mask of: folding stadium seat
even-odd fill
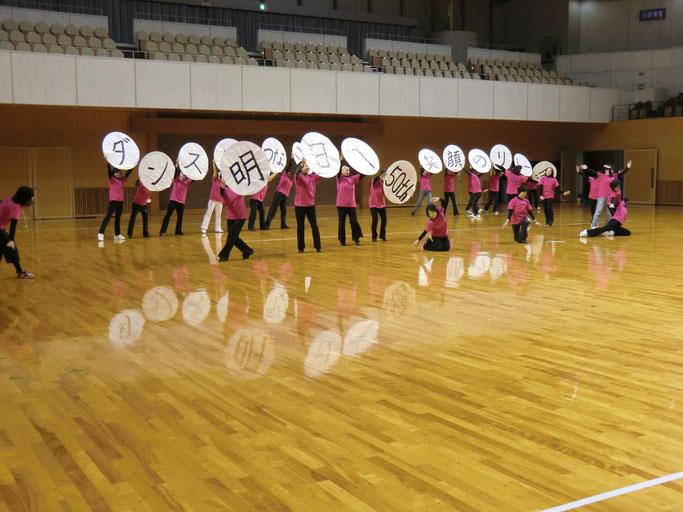
[[[200,44],[201,44],[200,38],[198,36],[194,34],[190,34],[189,36],[188,34],[188,40],[187,42],[196,46]]]
[[[140,31],[136,32],[136,38],[138,42],[140,48],[142,48],[142,44],[146,41],[150,40],[148,32],[144,31]]]
[[[198,53],[197,47],[193,44],[192,43],[188,43],[185,47],[185,53],[191,55],[197,55]]]
[[[325,53],[325,45],[323,44],[317,44],[314,49],[313,51],[318,54],[323,53]]]
[[[44,22],[37,22],[34,26],[34,31],[42,36],[43,35],[49,32],[49,26]]]
[[[546,78],[546,79],[550,78],[550,76],[547,70],[543,69],[542,71],[541,69],[542,78]]]
[[[556,79],[559,78],[559,77],[556,71],[552,70],[549,71],[550,78]]]
[[[386,68],[391,66],[391,64],[390,59],[386,57],[383,57],[380,62],[381,66],[379,67]]]
[[[435,70],[439,70],[439,64],[437,61],[433,60],[432,60],[430,61],[429,62],[429,68],[434,71]]]
[[[109,51],[105,49],[101,48],[95,50],[95,56],[100,57],[109,57],[110,55]]]
[[[541,80],[539,78],[535,77],[533,79],[532,77],[532,82],[536,84],[540,84],[541,82]]]
[[[220,57],[224,55],[224,51],[222,46],[221,46],[216,45],[211,47],[211,55],[213,56]]]
[[[338,56],[335,54],[328,54],[329,61],[331,65],[339,65],[341,64],[339,56]]]
[[[500,73],[505,76],[507,76],[510,74],[508,68],[504,66],[501,66],[500,69]]]
[[[317,58],[316,54],[312,52],[308,52],[307,54],[306,52],[306,58],[305,60],[309,62],[313,62],[317,63]]]
[[[111,50],[116,49],[116,44],[113,39],[112,39],[108,37],[103,40],[102,41],[102,46],[103,48]]]
[[[226,46],[228,46],[237,47],[238,45],[236,39],[231,37],[226,37],[225,42]]]
[[[350,58],[351,63],[354,64],[362,64],[361,60],[355,55],[351,55]],[[342,56],[345,55],[349,55],[347,54],[342,54]]]
[[[518,76],[518,72],[516,68],[509,68],[509,75],[512,76],[516,77]]]
[[[442,71],[449,71],[449,68],[447,63],[443,61],[440,61],[439,64],[439,69]]]
[[[394,67],[392,66],[394,70],[394,74],[399,75],[404,75],[404,71],[402,67]]]
[[[477,80],[481,80],[481,76],[479,74],[475,73],[471,73],[470,76],[471,79]],[[463,78],[465,78],[464,76]]]
[[[61,46],[55,45],[51,45],[50,47],[49,45],[48,53],[55,54],[62,54],[65,52],[64,51]]]
[[[64,54],[69,55],[79,55],[79,52],[77,48],[73,46],[66,46],[68,47],[63,47],[64,53]]]
[[[543,78],[543,75],[541,71],[537,69],[533,70],[534,77],[539,78]]]
[[[81,36],[84,37],[87,41],[90,37],[94,37],[94,31],[91,26],[85,25],[80,27],[79,31]]]
[[[371,67],[367,65],[363,65],[363,72],[366,73],[373,73],[373,69]]]
[[[168,42],[164,41],[160,41],[162,42],[158,43],[158,47],[159,51],[165,54],[169,54],[172,53],[172,48],[171,46]]]
[[[208,63],[208,60],[206,55],[204,55],[200,54],[195,57],[195,62],[200,63]]]
[[[404,58],[400,60],[400,65],[405,69],[407,69],[411,68],[411,64],[409,60],[406,58]]]
[[[57,45],[57,39],[54,35],[50,33],[43,34],[42,41],[44,45],[48,47],[53,45]]]
[[[429,53],[425,53],[423,59],[428,61],[432,61],[434,58],[433,54]]]
[[[89,38],[88,37],[87,43],[88,47],[95,49],[99,49],[102,48],[102,41],[98,38],[93,36]]]
[[[103,27],[96,27],[93,32],[93,35],[101,39],[104,39],[110,36],[107,29]]]
[[[318,66],[320,70],[329,70],[330,68],[330,66],[328,62],[320,62]]]
[[[238,56],[246,59],[247,58],[249,57],[247,51],[242,47],[238,47],[236,50],[237,57]]]
[[[459,62],[456,66],[457,70],[458,71],[462,73],[464,72],[468,72],[468,71],[464,64]],[[453,70],[453,69],[449,64],[449,70],[450,68],[452,72]]]
[[[88,45],[86,39],[79,35],[77,35],[73,37],[73,46],[80,48],[87,47]]]
[[[220,57],[215,55],[211,55],[208,60],[210,62],[208,63],[220,64],[221,62],[221,61]]]
[[[296,61],[295,66],[298,69],[306,69],[307,67],[307,63],[304,61]]]
[[[153,31],[149,33],[149,40],[153,41],[157,43],[161,42],[162,41],[162,37],[160,33],[156,31]]]
[[[439,70],[433,70],[432,72],[434,77],[438,77],[443,78],[443,73]]]
[[[443,55],[439,54],[434,54],[434,60],[439,63],[442,62],[443,62]]]
[[[389,66],[385,67],[384,66],[383,70],[385,74],[394,74],[394,70],[393,67]]]
[[[93,49],[88,47],[79,47],[79,51],[80,55],[87,56],[95,56],[95,53]]]
[[[80,35],[78,27],[73,24],[68,24],[64,29],[65,34],[66,34],[72,37],[78,36]]]
[[[222,63],[225,64],[233,65],[234,63],[234,59],[231,57],[222,57],[221,60]],[[286,61],[281,61],[284,62]]]
[[[348,51],[345,45],[340,45],[336,47],[336,53],[339,55],[348,54]]]
[[[545,78],[541,78],[541,83],[544,84],[549,84],[548,80]]]
[[[366,55],[368,58],[368,60],[371,60],[373,56],[374,57],[377,56],[377,50],[373,49],[375,48],[369,48],[371,49],[367,49]]]
[[[430,69],[425,69],[424,72],[424,76],[427,77],[433,77],[434,75],[432,70]]]
[[[13,19],[7,19],[3,21],[2,28],[9,33],[12,31],[20,29],[19,28],[18,23]]]
[[[25,42],[25,35],[21,32],[17,30],[12,30],[9,34],[9,41],[15,44],[22,42]]]
[[[208,45],[203,44],[198,47],[198,54],[206,56],[211,55],[211,50]]]
[[[547,79],[549,84],[556,85],[557,83],[556,79],[552,78],[548,78],[550,79]]]
[[[162,35],[162,41],[166,42],[170,44],[176,42],[176,38],[175,34],[168,32],[164,32]]]
[[[29,52],[31,51],[31,47],[28,43],[24,42],[17,42],[14,46],[14,50],[17,51],[22,51]]]
[[[533,79],[527,76],[524,76],[523,79],[524,83],[533,83]]]
[[[415,76],[424,76],[423,70],[421,69],[413,69],[413,72]]]
[[[414,76],[414,72],[413,68],[409,67],[403,69],[405,75],[410,76]]]
[[[401,59],[405,59],[406,57],[406,52],[401,50],[397,51],[397,58]]]
[[[341,65],[337,63],[338,64],[330,64],[330,70],[337,71],[341,71]]]
[[[416,60],[420,61],[425,60],[425,54],[421,52],[416,52],[415,56]]]
[[[318,53],[317,55],[317,59],[319,63],[329,63],[329,59],[326,53]]]
[[[293,53],[296,61],[304,61],[305,59],[305,55],[303,52],[299,51]]]
[[[389,49],[386,53],[388,58],[390,59],[395,58],[397,57],[397,53],[393,49]]]
[[[390,65],[395,68],[403,68],[399,59],[395,57],[391,57],[390,60]]]
[[[499,81],[503,81],[507,82],[508,81],[506,76],[501,74],[500,75],[496,75],[496,80]]]
[[[224,37],[218,36],[216,36],[212,38],[211,43],[207,45],[210,46],[218,46],[222,47],[226,46],[226,41]]]
[[[495,65],[491,68],[493,74],[501,74],[501,70],[499,66]]]
[[[408,60],[412,60],[415,59],[415,53],[411,51],[407,51],[409,52],[406,52],[406,57]]]
[[[41,37],[35,32],[29,32],[25,34],[25,40],[28,44],[32,45],[41,43]]]
[[[195,54],[187,54],[187,53],[179,56],[182,62],[194,62],[197,55]]]
[[[491,76],[493,73],[492,69],[489,65],[485,65],[483,69],[483,74],[487,76]]]
[[[282,53],[283,57],[284,60],[295,61],[301,59],[296,59],[295,53],[293,51],[289,50],[285,50],[284,52],[280,52],[279,50],[275,50],[273,53],[278,52]]]
[[[9,41],[9,34],[4,29],[0,28],[0,41]]]
[[[33,32],[34,30],[34,24],[28,21],[24,20],[18,24],[18,30],[24,33]]]
[[[2,40],[1,42],[0,40],[0,50],[6,50],[10,51],[14,50],[14,48],[13,44],[8,41],[6,41]]]
[[[182,54],[185,53],[185,47],[180,43],[176,42],[175,44],[174,42],[171,48],[172,53],[178,54]]]
[[[309,43],[305,45],[305,52],[315,52],[316,50],[316,45],[312,43]]]
[[[161,60],[166,61],[167,59],[166,55],[160,52],[155,52],[157,53],[153,53],[149,54],[149,58],[153,60]]]
[[[300,42],[296,42],[298,43],[294,43],[293,48],[294,51],[297,52],[305,52],[305,44],[304,44]]]

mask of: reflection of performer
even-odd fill
[[[227,224],[227,240],[219,255],[218,261],[223,262],[227,261],[233,247],[236,247],[242,254],[243,259],[248,259],[254,252],[239,236],[247,217],[246,211],[245,198],[233,191],[228,187],[221,186],[221,194],[223,198],[226,212]]]
[[[280,180],[266,219],[265,226],[269,229],[272,220],[276,214],[279,206],[281,217],[280,229],[290,229],[286,224],[287,202],[294,181],[291,173],[296,169],[296,164],[294,159],[292,156],[287,165],[281,174]]]
[[[598,180],[598,196],[595,211],[592,218],[591,224],[591,228],[595,229],[598,225],[600,215],[605,208],[610,197],[610,188],[609,184],[614,180],[618,180],[619,175],[622,175],[629,171],[631,166],[631,161],[628,161],[625,169],[615,172],[612,164],[604,164],[603,171],[599,172],[588,168],[585,164],[577,167],[576,170],[584,176],[593,177]],[[608,208],[605,213],[605,221],[608,222],[611,217],[611,213]]]
[[[526,197],[528,192],[526,185],[521,185],[518,189],[518,193],[508,204],[508,213],[506,221],[501,227],[504,228],[511,223],[515,242],[527,244],[527,229],[530,222],[529,217],[534,220],[538,226],[542,225],[535,219],[531,205]]]
[[[426,171],[421,166],[420,171],[420,190],[418,194],[418,198],[410,214],[414,216],[416,211],[421,204],[424,198],[427,197],[428,202],[432,200],[431,185],[430,178],[431,180],[431,174]]]
[[[429,218],[424,231],[413,243],[413,247],[416,247],[423,238],[427,235],[428,239],[424,244],[423,249],[429,251],[446,251],[450,250],[450,242],[448,237],[447,224],[446,218],[444,213],[443,202],[440,198],[434,197],[426,208],[426,213]]]
[[[297,223],[297,238],[298,252],[303,254],[305,247],[305,239],[304,235],[305,227],[305,220],[307,217],[311,227],[314,245],[315,248],[318,253],[322,253],[320,235],[317,223],[315,204],[315,199],[316,185],[320,180],[320,176],[312,173],[304,158],[297,168],[295,176],[296,187],[295,202],[295,212]]]
[[[212,185],[206,211],[201,224],[201,232],[206,234],[211,217],[215,209],[215,233],[222,233],[223,231],[221,227],[221,219],[223,204],[222,198],[220,193],[221,183],[217,170],[215,162],[213,162],[213,166]]]
[[[362,231],[357,219],[355,192],[355,188],[364,175],[358,174],[351,176],[349,166],[343,163],[337,177],[337,190],[336,203],[338,214],[338,240],[342,246],[346,246],[346,233],[345,229],[346,223],[346,217],[348,216],[351,229],[351,236],[356,245],[360,245],[360,238],[363,237]]]
[[[124,192],[124,184],[133,169],[128,170],[125,174],[119,169],[115,169],[107,162],[107,170],[109,181],[109,202],[106,214],[102,222],[97,237],[99,241],[104,240],[104,233],[108,223],[112,216],[115,215],[115,234],[114,238],[118,240],[124,240],[125,238],[120,232],[120,221],[123,210]]]
[[[515,165],[509,169],[506,169],[499,165],[493,165],[496,169],[504,173],[507,180],[507,185],[506,189],[507,199],[508,202],[516,197],[519,187],[527,181],[527,177],[521,175],[521,171],[522,167],[519,165]]]
[[[151,192],[143,185],[139,179],[136,182],[137,189],[133,200],[131,213],[127,232],[128,238],[132,238],[134,229],[135,221],[137,214],[140,213],[143,220],[143,237],[150,237],[148,229],[148,204],[150,201]]]
[[[378,236],[377,230],[378,216],[381,220],[379,238],[384,241],[387,241],[386,236],[386,227],[387,223],[385,195],[383,185],[385,177],[386,171],[382,171],[374,178],[370,188],[369,201],[369,206],[372,218],[371,229],[373,242],[377,242]]]
[[[456,174],[456,172],[446,169],[444,175],[444,184],[443,188],[444,192],[444,214],[446,214],[449,202],[450,199],[453,205],[453,215],[455,216],[459,215],[459,214],[455,197],[455,190],[454,181]]]
[[[498,205],[499,199],[500,183],[501,173],[503,172],[501,167],[496,166],[492,172],[489,178],[488,193],[488,200],[484,207],[484,209],[487,213],[490,206],[493,205],[493,213],[498,215]]]
[[[468,176],[468,185],[469,201],[466,207],[466,213],[471,214],[473,219],[479,219],[481,218],[479,214],[480,210],[478,206],[478,201],[482,194],[482,189],[478,172],[471,169],[462,169]]]
[[[542,188],[541,200],[543,201],[544,211],[547,226],[552,226],[554,219],[553,204],[556,188],[560,189],[560,193],[566,196],[570,194],[570,191],[565,191],[563,192],[558,181],[553,176],[553,172],[552,168],[547,168],[545,176],[540,179],[538,183]]]
[[[627,200],[623,199],[618,202],[615,213],[606,223],[603,227],[585,230],[580,233],[580,237],[595,237],[604,233],[609,236],[630,236],[631,231],[623,227],[625,223],[628,214],[627,207]]]
[[[0,261],[4,255],[6,262],[13,264],[19,279],[29,279],[33,277],[31,273],[26,271],[21,267],[19,253],[18,249],[14,241],[17,222],[20,217],[22,212],[22,208],[30,206],[33,201],[34,192],[32,188],[24,186],[19,187],[14,195],[6,198],[0,202]],[[6,229],[8,224],[10,225],[9,232]]]
[[[176,163],[176,169],[167,210],[163,220],[160,232],[160,237],[165,234],[171,217],[174,211],[177,211],[177,219],[175,231],[175,235],[183,235],[182,229],[182,225],[184,206],[186,199],[187,190],[192,181],[181,172],[177,162]]]

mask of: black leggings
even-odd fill
[[[321,250],[321,240],[317,222],[315,206],[309,206],[305,207],[301,206],[295,206],[295,215],[297,223],[297,240],[298,250],[303,251],[305,248],[305,239],[304,235],[305,229],[305,220],[307,217],[312,230],[314,246],[317,250]]]
[[[493,212],[497,212],[498,204],[498,196],[499,192],[497,191],[493,191],[489,190],[488,193],[488,200],[484,207],[484,210],[488,212],[489,207],[493,204]]]
[[[147,237],[149,236],[148,225],[148,207],[145,205],[141,205],[134,203],[132,205],[132,209],[127,232],[129,238],[132,238],[133,234],[134,227],[137,214],[140,213],[142,217],[143,221],[143,236]]]
[[[346,225],[346,218],[348,215],[351,228],[351,234],[352,238],[356,243],[363,236],[361,228],[357,220],[356,207],[341,207],[337,206],[338,214],[338,240],[342,245],[346,243],[346,233],[345,229]]]
[[[534,208],[538,208],[539,198],[538,189],[528,189],[528,195],[529,201],[532,205],[533,203]]]
[[[379,235],[381,239],[386,239],[386,223],[387,225],[386,207],[382,208],[370,208],[372,219],[371,227],[372,237],[373,241],[377,240],[377,232],[378,216],[381,221]]]
[[[17,273],[24,272],[20,264],[20,260],[18,248],[16,246],[16,242],[14,248],[11,248],[6,245],[11,241],[9,233],[5,229],[0,229],[0,261],[4,255],[4,257],[8,264],[13,264]]]
[[[596,209],[597,203],[597,199],[591,199],[589,198],[588,200],[590,208],[591,215],[591,219],[594,214]]]
[[[223,258],[228,259],[232,248],[235,247],[241,252],[244,258],[248,257],[254,252],[239,236],[245,222],[245,219],[227,219],[227,238],[226,243],[222,249],[218,254],[219,258]]]
[[[166,231],[171,217],[174,211],[177,211],[177,219],[175,231],[175,234],[182,234],[182,225],[184,208],[184,204],[178,202],[173,200],[169,200],[167,211],[163,219],[160,231],[160,235],[163,235]]]
[[[610,219],[603,227],[587,230],[588,237],[596,237],[607,231],[613,231],[615,236],[631,236],[631,231],[623,227],[620,222],[614,219]]]
[[[427,251],[450,251],[450,242],[448,236],[445,237],[432,237],[432,240],[427,240],[422,248]]]
[[[543,201],[544,212],[546,221],[546,225],[550,226],[553,224],[554,220],[553,203],[554,199],[549,198],[545,198]]]
[[[278,207],[280,208],[281,218],[281,228],[286,227],[286,221],[287,205],[288,197],[280,192],[276,192],[271,205],[268,212],[266,221],[266,225],[269,226],[272,220],[276,214]]]
[[[528,226],[530,222],[527,218],[523,218],[520,224],[512,224],[513,235],[515,241],[523,243],[527,241],[527,236]]]
[[[469,194],[470,198],[468,203],[466,207],[466,211],[471,209],[471,212],[475,215],[479,214],[479,209],[477,204],[479,199],[482,196],[481,192],[470,192]]]
[[[260,221],[260,229],[262,230],[266,228],[265,221],[265,212],[263,202],[255,199],[250,199],[250,213],[248,222],[248,226],[249,230],[254,229],[255,220],[258,212]]]
[[[459,214],[456,201],[454,192],[444,192],[444,199],[443,204],[444,210],[444,214],[446,214],[449,203],[452,202],[453,206],[453,215],[459,215]]]
[[[101,224],[99,232],[100,234],[104,234],[108,223],[112,216],[115,215],[115,234],[116,236],[120,235],[120,222],[123,210],[123,201],[110,201],[108,207],[106,214]]]

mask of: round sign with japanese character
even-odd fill
[[[529,161],[523,154],[518,153],[514,155],[514,161],[515,165],[520,165],[522,168],[520,172],[522,176],[529,177],[532,175],[533,170],[531,165]]]
[[[340,169],[340,155],[338,150],[334,144],[325,136],[317,132],[309,132],[301,140],[302,153],[309,168],[315,173],[324,178],[331,178],[338,174]]]
[[[278,139],[270,137],[263,141],[261,147],[269,159],[270,167],[272,173],[280,173],[285,167],[287,163],[287,155],[284,147]]]
[[[448,145],[443,152],[443,162],[446,168],[451,171],[456,172],[462,170],[465,164],[466,160],[464,152],[461,148],[455,145]]]
[[[471,167],[473,169],[481,174],[488,173],[491,167],[491,161],[487,153],[480,149],[471,149],[468,154],[468,160]]]
[[[144,156],[140,162],[138,169],[138,175],[141,182],[147,189],[154,192],[164,190],[170,187],[173,181],[175,172],[175,167],[169,156],[162,152],[158,151],[153,151]]]
[[[420,164],[424,170],[432,174],[436,174],[442,171],[443,167],[442,162],[440,158],[435,152],[430,149],[425,148],[420,150],[418,154],[418,159]]]
[[[552,175],[555,179],[557,176],[557,170],[556,166],[552,163],[548,161],[542,161],[533,166],[532,177],[535,181],[539,181],[542,177],[546,176],[547,169],[552,169]]]
[[[213,156],[213,160],[220,174],[222,171],[221,167],[222,165],[222,157],[225,151],[233,144],[237,142],[235,139],[230,138],[226,138],[219,141],[216,145],[214,149]]]
[[[383,187],[386,198],[391,202],[397,204],[402,204],[408,201],[412,196],[416,189],[418,180],[416,171],[412,163],[402,160],[392,164],[386,172]]]
[[[107,161],[112,167],[122,170],[129,170],[133,168],[138,164],[140,157],[140,152],[138,147],[132,138],[124,133],[120,132],[111,132],[105,136],[102,142],[102,151]]]
[[[198,144],[193,142],[189,142],[182,146],[178,155],[178,163],[180,172],[192,180],[198,181],[203,179],[206,175],[208,171],[208,158],[206,153],[202,147]]]
[[[303,157],[302,147],[300,142],[294,142],[292,146],[292,157],[293,157],[296,164],[298,165],[301,161]]]
[[[506,169],[510,168],[513,160],[511,152],[504,144],[498,144],[493,146],[490,152],[490,159],[492,164],[501,166]]]
[[[350,137],[343,140],[341,145],[341,149],[343,157],[349,165],[351,167],[358,172],[365,175],[375,175],[380,169],[380,162],[377,155],[370,145],[359,139]]]
[[[265,187],[270,174],[270,166],[268,156],[258,145],[248,141],[241,141],[234,144],[224,152],[222,159],[222,178],[226,185],[237,194],[245,196],[255,194]]]

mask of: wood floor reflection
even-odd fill
[[[339,247],[333,210],[319,212],[324,253],[296,254],[295,229],[243,234],[256,253],[250,260],[215,261],[226,235],[198,235],[200,216],[186,217],[185,236],[113,241],[109,232],[101,248],[95,238],[99,220],[45,221],[18,228],[17,238],[25,267],[37,275],[33,282],[16,280],[10,266],[0,266],[0,510],[104,510],[483,511],[536,511],[683,470],[682,322],[680,265],[682,209],[631,206],[629,238],[579,240],[577,233],[588,225],[588,212],[570,205],[558,210],[554,228],[533,228],[528,246],[513,243],[511,229],[500,230],[504,217],[485,216],[481,221],[449,217],[452,251],[432,255],[409,247],[427,219],[403,209],[389,211],[388,243],[371,243],[368,216],[360,214],[365,236],[361,247]],[[683,484],[678,481],[586,507],[586,511],[681,511]]]

